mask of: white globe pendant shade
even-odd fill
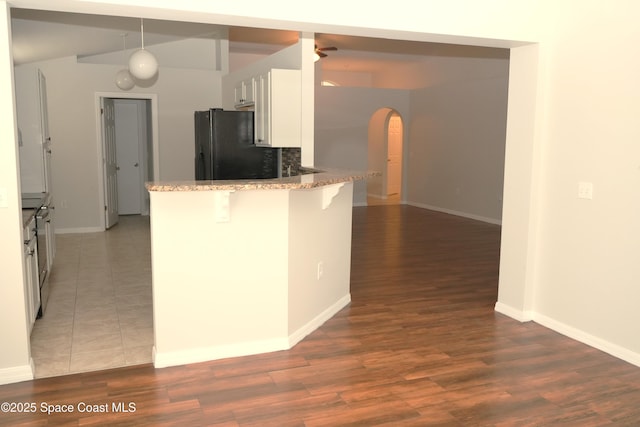
[[[136,78],[142,80],[147,80],[153,77],[158,72],[158,63],[155,57],[151,53],[144,49],[139,49],[130,56],[129,63],[129,72]]]
[[[135,82],[128,69],[123,69],[118,71],[116,75],[115,80],[117,87],[123,90],[130,90],[135,86]]]

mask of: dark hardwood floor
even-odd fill
[[[61,425],[300,426],[583,426],[640,426],[640,369],[530,322],[523,324],[494,312],[497,293],[500,227],[407,206],[355,207],[352,258],[352,303],[291,350],[155,370],[151,365],[146,365],[25,382],[0,387],[0,402],[36,403],[36,413],[0,413],[0,425]],[[42,404],[71,404],[75,412],[45,415]],[[109,413],[80,413],[81,404],[108,406]],[[113,405],[134,409],[129,403],[135,404],[135,412],[115,412]]]

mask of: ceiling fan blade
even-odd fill
[[[323,48],[316,48],[316,50],[321,51],[335,51],[339,50],[335,47],[325,47]]]
[[[328,56],[328,55],[318,50],[315,52],[317,53],[319,57],[323,58]]]

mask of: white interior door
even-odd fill
[[[115,103],[115,133],[117,160],[118,167],[117,174],[118,196],[118,214],[123,215],[142,214],[142,191],[143,181],[140,151],[141,143],[140,139],[139,112],[139,105],[141,101],[133,99],[117,99]]]
[[[116,140],[115,142],[115,108],[113,99],[106,98],[102,98],[103,146],[103,166],[105,177],[105,228],[110,228],[118,223],[118,196],[117,173]]]
[[[402,123],[401,117],[395,114],[389,118],[388,131],[388,140],[387,171],[387,196],[400,194],[401,190],[402,174],[402,140],[403,138]]]
[[[39,102],[40,115],[42,135],[43,175],[44,191],[53,194],[51,183],[52,182],[51,173],[51,156],[52,152],[51,143],[51,139],[49,131],[48,108],[46,78],[42,72],[38,69],[38,80]]]

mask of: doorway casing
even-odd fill
[[[149,113],[151,120],[151,142],[152,160],[150,174],[155,180],[160,176],[159,161],[158,119],[157,113],[158,109],[157,94],[135,93],[101,92],[95,92],[96,127],[98,162],[99,166],[98,171],[98,185],[100,205],[97,207],[100,209],[101,227],[104,231],[106,228],[106,220],[104,212],[107,192],[105,187],[106,183],[105,176],[105,154],[103,136],[103,118],[101,112],[102,104],[102,100],[106,98],[119,99],[133,99],[146,100],[150,101],[151,106]]]
[[[390,194],[391,181],[397,180],[398,191],[392,190],[398,193],[398,202],[402,202],[403,188],[403,164],[405,141],[404,143],[403,121],[399,112],[391,108],[386,107],[378,110],[371,116],[368,129],[368,169],[381,172],[381,176],[367,180],[367,196],[376,199],[387,199]],[[393,135],[401,139],[397,141],[391,141],[391,143],[397,142],[399,146],[394,146],[399,152],[399,157],[394,155],[394,166],[390,165],[391,161],[390,154],[394,151],[390,145],[390,130],[391,125],[399,125],[399,134]]]

